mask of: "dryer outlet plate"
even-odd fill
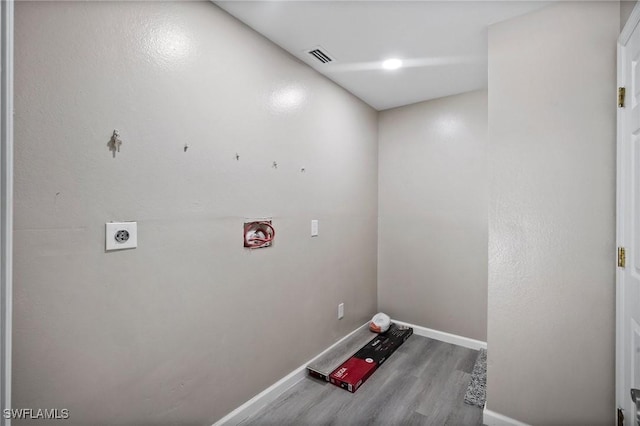
[[[106,223],[105,242],[105,247],[106,251],[118,250],[136,248],[137,246],[137,222],[112,222]]]

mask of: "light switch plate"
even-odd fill
[[[344,303],[340,303],[338,306],[338,319],[342,319],[344,316]]]
[[[136,248],[137,246],[137,222],[111,222],[106,224],[105,238],[106,244],[105,248],[107,251],[116,250]]]
[[[311,220],[311,236],[314,237],[318,236],[318,231],[319,221],[317,220]]]

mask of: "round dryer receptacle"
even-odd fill
[[[123,243],[129,240],[130,235],[128,231],[126,230],[118,230],[115,234],[114,239],[119,243]]]

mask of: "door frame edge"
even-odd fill
[[[14,136],[13,132],[14,106],[13,78],[14,64],[14,0],[3,0],[0,4],[0,156],[0,190],[2,201],[2,206],[0,210],[0,263],[1,267],[0,280],[0,369],[1,378],[0,385],[0,426],[11,426],[11,418],[5,418],[5,410],[11,408],[12,358],[12,301],[13,279],[13,162]]]

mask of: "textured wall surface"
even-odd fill
[[[487,285],[487,95],[486,91],[478,91],[380,112],[379,117],[379,260],[378,299],[381,310],[396,318],[416,324],[484,341],[486,337]]]
[[[614,419],[615,261],[616,42],[619,30],[619,4],[611,2],[566,2],[489,27],[489,273],[488,328],[488,409],[534,425],[611,425]]]
[[[69,408],[71,417],[65,424],[158,424],[209,425],[365,321],[376,311],[377,203],[377,112],[208,2],[16,2],[15,298],[14,302],[13,407]],[[243,218],[272,216],[278,232],[274,248],[251,251],[242,248]],[[134,250],[104,253],[104,222],[138,220],[139,246]],[[124,144],[114,159],[106,146],[114,129],[119,129]],[[310,219],[320,220],[320,237],[310,239]],[[337,303],[345,302],[346,317],[337,321]]]

